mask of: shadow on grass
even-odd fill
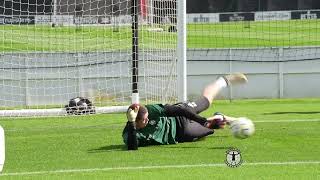
[[[228,135],[215,135],[207,137],[208,138],[227,138],[231,136]]]
[[[265,113],[262,114],[266,115],[270,115],[285,114],[320,114],[320,111],[315,111],[301,112],[291,111],[293,112],[279,112]]]
[[[230,136],[220,135],[214,135],[216,136],[212,136],[204,137],[195,141],[191,142],[180,143],[178,144],[183,144],[182,146],[170,145],[160,145],[158,146],[169,148],[174,148],[191,149],[200,148],[217,149],[230,149],[230,147],[201,147],[192,145],[193,144],[199,142],[204,141],[208,138],[215,138],[219,137],[220,138],[225,138]],[[127,149],[126,145],[122,144],[117,144],[119,145],[108,145],[100,147],[94,149],[90,149],[89,148],[88,153],[102,153],[106,152],[123,151],[127,151]],[[184,146],[188,144],[189,144],[192,146]],[[158,145],[154,145],[152,146],[156,146]]]
[[[197,146],[191,145],[195,143],[196,142],[186,142],[185,144],[184,142],[182,146],[172,145],[158,145],[164,148],[181,149],[202,149],[204,148],[216,150],[227,150],[233,147],[223,146],[207,147]],[[107,152],[122,151],[127,151],[127,149],[125,145],[107,145],[109,146],[104,146],[94,149],[92,149],[88,150],[88,153],[103,153]]]
[[[215,150],[227,150],[232,148],[234,147],[223,146],[209,147],[193,146],[166,146],[166,148],[181,149],[203,149],[205,148]]]
[[[234,147],[229,146],[231,147],[225,146],[219,146],[215,147],[210,147],[212,148],[209,147],[208,149],[212,149],[221,150],[228,150],[234,148]]]
[[[121,145],[110,145],[104,146],[94,149],[92,149],[88,150],[88,153],[101,153],[105,152],[120,151],[125,151],[127,150],[125,145],[123,144],[119,144]]]

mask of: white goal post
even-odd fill
[[[5,135],[4,130],[0,125],[0,174],[2,171],[4,166],[5,160]]]
[[[71,98],[80,97],[88,98],[96,108],[96,113],[123,112],[132,102],[149,103],[169,103],[184,99],[186,95],[185,86],[186,78],[185,70],[178,70],[185,67],[186,61],[185,57],[186,45],[180,32],[186,20],[176,20],[178,11],[175,0],[160,1],[169,13],[165,14],[149,0],[85,0],[81,1],[69,0],[65,1],[59,0],[52,0],[50,4],[43,2],[43,4],[29,4],[21,3],[20,9],[4,4],[0,20],[2,37],[0,49],[0,102],[0,116],[46,116],[67,115],[65,108]],[[152,18],[162,18],[169,15],[172,20],[160,22],[164,31],[149,31],[153,24],[147,21]],[[177,21],[181,28],[179,32],[170,30],[177,28]],[[147,12],[152,9],[152,13]],[[180,17],[185,19],[185,15]]]

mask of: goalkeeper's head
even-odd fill
[[[146,107],[142,105],[141,106],[140,104],[139,109],[135,122],[136,122],[136,127],[139,129],[144,128],[147,124],[149,120],[148,117],[149,113],[148,115],[148,111]]]

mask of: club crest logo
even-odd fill
[[[154,125],[156,124],[156,121],[154,120],[149,120],[149,124],[153,126]]]
[[[242,159],[240,150],[235,148],[231,148],[226,151],[226,158],[225,162],[227,165],[228,166],[233,168],[238,167],[242,164]]]

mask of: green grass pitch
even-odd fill
[[[320,146],[319,142],[320,132],[320,112],[319,107],[320,99],[290,99],[288,100],[252,100],[218,101],[208,110],[201,115],[208,116],[216,111],[222,112],[234,116],[245,116],[251,118],[256,124],[256,134],[248,139],[240,140],[232,137],[228,128],[216,131],[215,134],[197,142],[172,145],[143,147],[136,151],[126,151],[122,141],[121,134],[125,121],[125,114],[115,114],[44,118],[0,118],[0,124],[4,127],[6,134],[6,163],[0,179],[320,179]],[[241,150],[243,163],[240,167],[230,168],[224,164],[226,150],[230,147],[235,147]]]
[[[188,24],[187,28],[187,38],[188,48],[243,48],[266,47],[281,47],[304,46],[316,46],[320,45],[319,20],[290,20],[288,21],[248,22],[233,22],[205,24]],[[45,25],[6,25],[0,27],[1,36],[0,37],[0,51],[5,52],[94,52],[98,51],[131,50],[132,41],[131,36],[132,32],[129,26],[123,26],[119,28],[119,32],[114,32],[111,26],[86,26],[80,27],[70,26],[72,27],[65,26],[53,28]],[[168,26],[162,25],[165,31],[161,32],[157,32],[147,31],[152,27],[146,26],[140,26],[139,33],[139,47],[143,49],[171,49],[176,47],[176,33],[167,32]]]

